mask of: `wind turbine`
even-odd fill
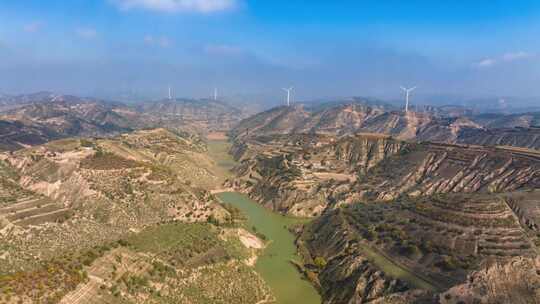
[[[216,88],[214,88],[214,101],[217,101],[218,97],[218,89]]]
[[[290,105],[291,92],[292,92],[294,88],[292,87],[288,88],[283,88],[284,91],[287,92],[287,106],[291,106]]]
[[[405,92],[406,92],[406,105],[405,112],[408,112],[409,103],[410,93],[416,89],[417,87],[408,88],[408,89],[402,86],[401,85],[401,89]]]
[[[171,88],[169,85],[168,90],[168,99],[171,100],[172,100],[172,95]]]

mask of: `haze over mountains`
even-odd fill
[[[175,131],[188,131],[194,133],[204,133],[214,131],[227,130],[246,115],[240,110],[219,101],[207,100],[194,100],[180,99],[149,102],[134,106],[115,102],[110,102],[97,99],[55,94],[45,92],[28,95],[6,96],[0,99],[0,121],[4,126],[1,130],[1,145],[3,150],[14,150],[26,146],[44,143],[54,139],[70,137],[103,137],[112,136],[135,130],[161,127],[165,127]]]
[[[144,303],[209,302],[259,303],[279,297],[263,274],[252,267],[272,241],[254,227],[246,227],[246,214],[233,205],[223,203],[214,193],[233,191],[246,194],[256,204],[285,215],[314,220],[290,227],[301,259],[293,264],[318,291],[324,304],[361,303],[533,303],[538,300],[540,262],[538,258],[540,215],[537,208],[540,185],[540,112],[511,113],[483,113],[459,106],[425,107],[420,111],[408,111],[376,99],[329,100],[304,105],[280,106],[253,115],[219,100],[168,99],[131,104],[47,93],[25,95],[1,97],[0,120],[0,239],[9,246],[0,248],[0,282],[5,282],[9,296],[7,303],[42,298],[54,303]],[[239,292],[230,293],[230,285]]]
[[[251,112],[223,102],[206,99],[167,99],[126,105],[122,103],[74,96],[41,92],[33,94],[12,96],[4,95],[0,100],[0,118],[2,125],[2,149],[12,150],[28,145],[40,144],[53,139],[77,136],[111,136],[134,130],[161,127],[166,127],[172,130],[200,133],[231,130],[233,137],[244,136],[250,131],[258,134],[319,133],[343,135],[359,132],[374,132],[392,135],[401,139],[411,139],[455,143],[511,145],[526,147],[539,147],[536,126],[540,125],[540,112],[524,112],[512,114],[496,113],[484,113],[462,106],[423,107],[419,110],[405,113],[398,107],[380,100],[357,98],[351,100],[318,102],[288,107],[278,107],[258,114],[237,124]]]
[[[249,0],[28,0],[0,2],[0,304],[540,304],[540,40],[540,0],[411,1],[351,0],[331,1]]]
[[[279,107],[255,115],[241,122],[229,132],[234,141],[231,152],[240,163],[234,170],[237,177],[229,180],[228,185],[270,209],[293,216],[317,218],[312,222],[298,229],[297,245],[305,260],[299,268],[319,289],[325,303],[537,303],[540,288],[539,261],[537,256],[539,217],[538,208],[540,131],[537,111],[513,114],[478,113],[458,107],[430,107],[421,112],[399,110],[387,105],[371,101],[305,106]]]
[[[313,133],[343,135],[364,132],[388,134],[400,139],[411,140],[457,143],[505,145],[511,145],[534,148],[539,148],[538,135],[538,128],[540,113],[502,114],[474,114],[466,111],[463,116],[453,108],[431,108],[423,112],[409,112],[399,111],[383,105],[365,105],[365,103],[345,103],[336,105],[328,104],[312,108],[308,108],[301,106],[275,108],[255,115],[248,119],[244,120],[231,131],[231,135],[235,138],[262,135],[300,133]]]

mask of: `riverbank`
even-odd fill
[[[255,269],[270,287],[276,299],[278,304],[296,304],[301,300],[303,304],[317,304],[321,303],[321,299],[314,286],[304,279],[302,275],[290,261],[295,261],[299,263],[301,259],[297,253],[297,249],[294,243],[294,236],[288,229],[291,225],[303,223],[307,220],[282,216],[267,209],[253,201],[243,194],[232,192],[227,192],[216,195],[225,203],[229,203],[240,209],[246,217],[247,224],[247,228],[250,232],[264,235],[269,242],[257,260],[255,265]]]
[[[301,265],[301,257],[298,255],[294,236],[287,228],[293,225],[306,222],[305,219],[286,217],[276,213],[251,200],[248,196],[237,192],[229,188],[218,188],[210,191],[224,203],[229,203],[242,211],[246,218],[246,228],[252,233],[258,235],[265,235],[266,243],[261,255],[256,259],[254,267],[271,289],[277,304],[295,304],[299,303],[306,304],[321,304],[321,298],[313,285],[304,279],[303,275],[298,271],[291,261]],[[232,176],[230,170],[237,164],[229,153],[230,145],[226,139],[208,139],[208,153],[215,161],[223,178],[228,178]]]

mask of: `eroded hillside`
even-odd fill
[[[138,111],[146,114],[152,117],[152,121],[157,125],[173,129],[188,131],[194,133],[208,133],[214,131],[227,131],[234,127],[241,119],[245,118],[244,113],[239,109],[220,101],[208,100],[172,99],[174,100],[166,100],[151,102],[147,102],[137,106]]]
[[[280,107],[261,113],[244,120],[229,132],[233,138],[240,139],[254,136],[297,133],[316,133],[332,135],[354,134],[360,132],[380,133],[393,136],[400,139],[407,140],[413,139],[452,142],[456,141],[460,130],[465,127],[474,128],[482,128],[478,124],[465,117],[443,117],[427,112],[410,112],[394,111],[383,108],[352,103],[326,107],[319,109],[306,109],[302,106]]]
[[[458,142],[466,144],[472,144],[496,146],[507,146],[522,147],[532,149],[540,149],[540,127],[529,127],[527,128],[514,128],[476,129],[470,129],[466,128],[462,130],[458,138]]]
[[[56,139],[75,137],[113,137],[125,132],[144,129],[164,128],[176,132],[186,132],[200,134],[206,134],[213,131],[226,131],[230,129],[245,116],[243,112],[223,102],[206,100],[172,100],[149,102],[136,106],[130,106],[119,103],[66,95],[57,95],[50,93],[35,94],[16,96],[0,99],[0,150],[7,151],[13,151],[27,147],[42,144]]]
[[[11,109],[0,114],[0,122],[7,127],[0,130],[2,150],[15,150],[47,142],[53,140],[70,137],[100,137],[113,136],[146,126],[143,117],[129,108],[96,100],[90,100],[66,97],[56,100],[38,101]]]
[[[425,141],[447,143],[459,143],[496,146],[503,145],[537,149],[539,145],[538,134],[536,129],[538,113],[530,113],[506,115],[500,114],[488,114],[456,113],[444,111],[444,107],[425,112],[419,112],[413,111],[405,112],[378,106],[371,106],[359,103],[345,103],[307,109],[303,106],[279,107],[263,112],[241,121],[229,134],[235,139],[242,140],[253,137],[268,135],[301,134],[312,133],[341,136],[365,132],[390,135],[398,139],[404,140]]]
[[[370,134],[361,134],[354,136],[336,137],[315,135],[277,136],[258,137],[235,145],[232,152],[243,162],[235,169],[239,178],[229,183],[248,194],[253,198],[274,210],[300,216],[318,216],[328,207],[332,208],[355,201],[391,201],[403,196],[415,197],[428,196],[441,193],[499,193],[538,188],[540,184],[540,164],[537,153],[511,149],[429,143],[418,144],[396,140],[386,136]]]
[[[326,213],[303,230],[298,242],[308,261],[304,268],[316,282],[320,284],[325,303],[423,303],[533,303],[538,300],[540,281],[538,276],[537,239],[534,231],[523,228],[509,207],[504,196],[452,194],[427,198],[398,200],[389,204],[354,204]],[[464,288],[461,284],[472,285]],[[482,287],[488,285],[496,288]]]
[[[254,303],[269,297],[268,289],[245,261],[252,260],[253,249],[243,246],[235,228],[226,228],[216,224],[232,223],[232,215],[207,191],[216,185],[217,177],[212,173],[213,161],[206,156],[206,145],[197,136],[177,135],[163,129],[156,129],[128,134],[109,139],[66,139],[14,152],[2,154],[1,164],[0,241],[0,277],[2,291],[1,302],[14,303],[40,300],[65,303],[99,303],[138,303],[143,300],[153,303],[161,301],[203,303],[209,299],[218,299],[225,302],[241,302]],[[242,285],[242,292],[231,293],[229,287]],[[209,280],[215,285],[208,289]]]
[[[247,193],[264,206],[288,215],[316,217],[314,221],[299,230],[298,247],[305,257],[304,265],[299,266],[313,283],[319,287],[325,303],[532,303],[537,300],[540,280],[536,271],[520,266],[513,269],[511,265],[528,265],[538,270],[539,215],[535,207],[540,197],[540,156],[537,151],[520,148],[406,142],[386,135],[364,133],[339,137],[328,135],[304,134],[255,136],[236,141],[231,151],[240,164],[235,168],[236,178],[229,181],[229,185]],[[474,277],[478,279],[477,285],[467,281]],[[486,292],[488,286],[498,286]],[[528,280],[517,280],[521,275]]]

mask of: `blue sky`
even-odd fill
[[[475,96],[540,96],[540,17],[540,1],[460,0],[359,0],[355,1],[239,0],[27,0],[23,1],[1,1],[0,9],[0,92],[14,93],[41,90],[50,90],[79,94],[117,97],[129,93],[156,98],[165,92],[165,87],[170,84],[178,95],[202,97],[207,95],[215,85],[226,95],[278,96],[280,87],[294,85],[298,99],[354,95],[391,97],[399,95],[399,85],[419,85],[421,94],[445,94]]]

